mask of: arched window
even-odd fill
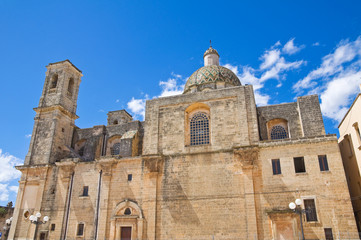
[[[119,155],[120,153],[120,142],[116,142],[118,143],[114,143],[112,147],[110,148],[111,150],[111,155]]]
[[[124,212],[124,215],[131,215],[131,212],[130,208],[126,208]]]
[[[51,82],[50,89],[53,89],[57,87],[58,77],[57,73],[56,75],[55,73],[52,77]]]
[[[285,119],[280,118],[276,118],[267,122],[268,139],[273,140],[289,138],[290,136],[289,137],[288,121]]]
[[[271,132],[271,138],[272,140],[277,139],[283,139],[288,138],[287,132],[284,127],[283,127],[279,125],[275,125],[277,126],[273,126]]]
[[[190,145],[196,145],[209,144],[209,119],[207,115],[203,112],[199,112],[195,114],[191,117],[190,124]]]
[[[75,79],[71,78],[69,80],[67,94],[69,95],[67,96],[72,96],[74,87],[74,80]]]
[[[122,136],[117,135],[115,136],[111,136],[113,137],[109,138],[107,145],[107,155],[120,155],[121,137]]]

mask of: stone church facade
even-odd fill
[[[337,233],[347,233],[351,236],[358,236],[336,135],[326,135],[317,95],[298,97],[296,102],[260,107],[256,106],[252,85],[242,85],[236,75],[228,69],[220,66],[218,52],[211,47],[204,54],[205,65],[192,74],[185,86],[184,93],[180,95],[154,99],[147,101],[144,122],[133,120],[132,116],[124,110],[108,112],[108,125],[101,125],[82,130],[75,125],[78,92],[82,74],[69,60],[48,64],[44,87],[36,112],[33,134],[24,165],[17,167],[22,173],[9,239],[159,239],[173,239],[298,239],[301,233],[300,218],[287,206],[297,198],[302,200],[301,208],[308,210],[302,217],[306,239],[331,239],[330,234],[336,238]],[[29,220],[29,216],[37,212],[50,217],[48,222],[36,225]]]

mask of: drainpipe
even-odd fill
[[[62,239],[65,240],[66,240],[68,227],[69,216],[70,208],[71,198],[73,185],[74,173],[74,171],[71,176],[71,178],[69,188],[69,192],[67,201],[67,205],[65,218],[65,222],[64,235]]]
[[[99,215],[100,201],[101,186],[102,176],[102,170],[100,170],[99,175],[98,188],[98,192],[96,206],[95,224],[95,227],[94,240],[97,240],[98,228]]]
[[[105,156],[106,154],[106,134],[104,131],[103,135],[103,139],[102,146],[101,156]]]

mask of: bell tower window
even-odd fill
[[[67,94],[70,98],[72,96],[74,88],[74,80],[75,79],[71,78],[69,80],[67,92]]]
[[[55,89],[57,86],[58,78],[58,74],[54,74],[51,79],[51,82],[50,89]]]

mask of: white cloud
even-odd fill
[[[161,86],[161,94],[152,98],[159,97],[165,97],[182,94],[185,83],[187,79],[183,79],[181,75],[172,72],[170,76],[173,76],[166,81],[160,81],[159,84],[160,88]],[[146,102],[149,98],[150,97],[146,94],[144,98],[136,99],[133,96],[132,98],[127,104],[129,110],[133,113],[135,117],[141,117],[143,120],[145,116],[145,106]]]
[[[29,138],[33,135],[31,134],[26,134],[25,137],[27,138]]]
[[[348,110],[349,106],[353,99],[352,97],[359,92],[359,87],[358,87],[361,82],[361,71],[356,72],[349,72],[338,76],[327,83],[325,90],[321,94],[321,109],[324,115],[329,118],[333,119],[340,122]]]
[[[293,38],[289,40],[284,46],[282,50],[285,53],[290,55],[294,54],[298,52],[305,47],[304,45],[296,46],[294,43],[295,38]]]
[[[22,159],[17,158],[14,156],[7,153],[3,154],[1,148],[0,150],[0,164],[1,168],[0,175],[0,201],[8,201],[9,195],[9,190],[14,191],[16,186],[14,186],[8,187],[7,181],[8,182],[17,179],[21,176],[21,172],[15,169],[14,167],[23,163]]]
[[[23,164],[23,161],[20,159],[7,153],[3,154],[2,151],[2,149],[0,149],[0,164],[1,168],[0,175],[0,182],[7,182],[18,178],[21,176],[21,172],[17,170],[14,168],[15,166]]]
[[[173,72],[172,71],[171,75],[176,78],[180,78],[178,79],[182,78],[182,75],[176,74]]]
[[[279,58],[277,63],[269,70],[263,73],[261,77],[261,81],[265,81],[269,79],[279,79],[281,74],[286,71],[299,68],[301,65],[306,64],[306,61],[300,60],[301,61],[290,62],[286,62],[284,58],[282,57],[280,58]]]
[[[260,59],[263,61],[260,67],[260,69],[265,69],[270,67],[276,63],[279,60],[280,56],[281,53],[279,49],[273,49],[275,50],[270,50],[265,52],[261,57]]]
[[[321,65],[306,76],[293,85],[293,88],[296,93],[300,94],[307,90],[307,94],[320,94],[321,102],[321,109],[324,116],[337,121],[341,120],[345,114],[354,97],[359,91],[358,85],[361,83],[361,35],[354,41],[342,40],[333,52],[323,57]]]
[[[118,99],[116,99],[115,103],[119,103],[121,101]]]
[[[341,41],[340,43],[333,53],[331,53],[322,58],[322,62],[320,67],[310,72],[306,77],[294,84],[293,88],[297,93],[301,93],[305,89],[309,89],[314,87],[319,84],[315,79],[323,79],[331,76],[335,74],[343,72],[345,70],[344,65],[355,59],[356,56],[360,57],[361,53],[361,37],[359,37],[353,42],[345,41]]]
[[[136,116],[133,117],[141,116],[144,120],[145,112],[145,106],[147,98],[147,97],[143,99],[135,99],[133,96],[132,98],[127,104],[129,110]]]
[[[270,99],[270,96],[266,94],[262,94],[258,91],[255,91],[254,94],[255,96],[255,100],[258,106],[263,106],[267,105]]]
[[[282,45],[280,41],[278,41],[270,48],[274,48]]]
[[[270,49],[265,51],[259,59],[262,61],[258,70],[248,66],[235,66],[230,64],[226,64],[223,66],[231,70],[237,75],[240,80],[242,84],[252,84],[255,92],[255,98],[257,105],[261,106],[263,105],[267,105],[271,97],[261,91],[267,81],[274,79],[278,80],[277,88],[283,86],[281,81],[285,79],[285,73],[292,70],[297,69],[308,62],[301,60],[292,62],[288,62],[282,54],[285,52],[280,49],[282,45],[279,41],[273,45]],[[289,45],[285,48],[289,51],[298,51],[302,48],[294,46],[293,41],[295,39],[291,39],[283,48],[283,50],[287,44]]]
[[[254,69],[248,66],[243,66],[242,69],[242,73],[239,73],[238,66],[234,66],[230,64],[226,64],[223,66],[229,69],[237,75],[242,84],[248,84],[253,85],[254,92],[255,98],[257,105],[262,106],[267,105],[269,100],[270,100],[270,96],[261,93],[260,90],[263,86],[263,84],[260,79],[255,76],[256,73]]]
[[[15,193],[19,192],[18,191],[18,188],[20,187],[17,186],[11,186],[10,185],[9,190]]]
[[[8,186],[7,184],[1,184],[0,182],[0,201],[8,201],[9,197],[9,193]]]
[[[313,46],[320,46],[320,43],[318,42],[316,42],[311,45]]]
[[[179,81],[181,81],[181,75],[179,75],[172,73],[172,76],[174,76],[174,78],[170,78],[166,81],[161,81],[160,80],[159,85],[162,89],[162,91],[159,97],[165,97],[182,94],[183,93],[184,85],[185,84],[178,84]]]

